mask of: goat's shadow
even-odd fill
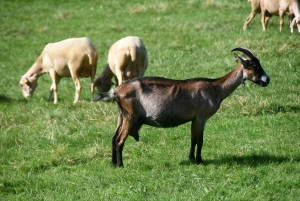
[[[283,105],[271,104],[270,106],[258,108],[257,114],[260,115],[264,114],[275,115],[279,113],[290,113],[288,112],[296,113],[300,113],[300,106],[298,105]]]
[[[201,164],[205,166],[210,165],[225,165],[223,164],[232,165],[245,166],[256,167],[271,164],[279,164],[288,162],[299,163],[300,161],[300,156],[292,157],[294,158],[283,156],[275,156],[267,154],[254,154],[250,155],[240,156],[229,155],[219,156],[215,158],[211,159],[207,159],[203,158],[203,163]],[[184,160],[179,163],[179,165],[185,166],[192,165],[196,165],[195,161],[191,160]]]

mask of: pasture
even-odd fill
[[[247,30],[243,31],[244,21],[251,11],[251,5],[245,0],[186,0],[155,0],[149,1],[127,0],[100,1],[54,0],[45,1],[29,0],[20,1],[14,0],[7,1],[1,0],[0,5],[0,156],[0,200],[176,200],[300,200],[300,192],[300,35],[295,29],[292,35],[289,30],[287,17],[282,32],[279,32],[279,17],[273,16],[268,24],[267,31],[263,33],[260,21],[261,14],[256,16]],[[124,168],[114,168],[110,166],[111,154],[111,139],[117,124],[117,106],[112,102],[90,102],[90,79],[81,78],[83,90],[77,104],[73,105],[75,88],[71,78],[63,78],[58,86],[58,105],[47,101],[51,80],[47,74],[39,78],[39,84],[32,99],[28,101],[23,98],[19,85],[20,78],[30,67],[40,54],[46,44],[72,37],[89,37],[97,48],[99,54],[97,76],[102,72],[107,60],[108,49],[116,40],[129,35],[134,35],[142,38],[148,51],[149,64],[145,76],[159,76],[176,79],[185,79],[197,77],[219,78],[238,66],[230,49],[241,46],[246,47],[253,51],[260,60],[262,66],[271,79],[269,86],[263,88],[246,80],[246,87],[239,86],[222,104],[218,112],[207,122],[204,133],[204,144],[202,152],[204,165],[197,165],[188,160],[190,144],[190,122],[175,128],[161,129],[144,125],[140,131],[140,141],[136,142],[132,137],[128,136],[123,152]]]

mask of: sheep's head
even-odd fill
[[[239,51],[243,53],[250,58],[248,59],[242,58],[235,54],[234,55],[239,61],[242,65],[244,70],[243,71],[243,81],[247,79],[263,87],[267,86],[269,84],[270,80],[269,76],[265,73],[264,69],[261,67],[260,62],[254,55],[251,51],[245,48],[239,47],[237,48],[235,48],[230,52],[235,51]]]
[[[21,89],[24,97],[27,98],[28,98],[32,97],[36,88],[38,84],[36,79],[29,78],[25,77],[22,77],[19,84],[20,84]]]
[[[96,79],[95,84],[96,88],[97,86],[98,92],[108,92],[110,89],[113,83],[112,83],[111,79],[105,79],[101,76],[100,76]]]
[[[299,15],[293,19],[290,25],[291,32],[293,33],[293,28],[296,23],[298,30],[299,34],[300,32],[300,15]]]

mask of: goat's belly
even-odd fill
[[[156,127],[166,128],[171,127],[175,127],[188,122],[191,121],[191,120],[175,118],[170,117],[166,118],[150,118],[152,117],[143,119],[143,124],[145,124]]]

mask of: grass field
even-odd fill
[[[0,0],[0,7],[0,156],[0,200],[175,200],[300,200],[300,40],[300,33],[290,33],[286,18],[283,32],[279,33],[279,18],[275,16],[271,18],[267,31],[263,33],[260,21],[260,15],[256,16],[246,32],[242,30],[243,24],[251,9],[247,0],[233,0],[193,0],[111,1],[68,1]],[[177,79],[200,77],[218,78],[237,67],[231,49],[240,46],[248,47],[255,53],[271,79],[270,86],[263,88],[248,81],[245,87],[240,86],[234,93],[223,102],[219,111],[207,122],[204,136],[203,165],[196,165],[188,160],[190,144],[190,123],[171,129],[161,129],[145,126],[140,130],[140,143],[129,137],[123,150],[124,168],[114,168],[110,166],[111,148],[111,138],[116,127],[117,115],[117,108],[114,103],[90,102],[90,79],[81,79],[83,88],[78,104],[72,104],[75,91],[73,80],[64,78],[59,85],[59,101],[56,105],[47,101],[51,80],[48,74],[39,78],[39,85],[30,101],[24,100],[18,84],[21,77],[29,68],[37,58],[46,44],[72,37],[86,36],[92,40],[99,52],[97,76],[100,74],[106,62],[108,49],[117,40],[128,35],[136,35],[142,38],[148,50],[149,64],[145,76],[159,76]]]

